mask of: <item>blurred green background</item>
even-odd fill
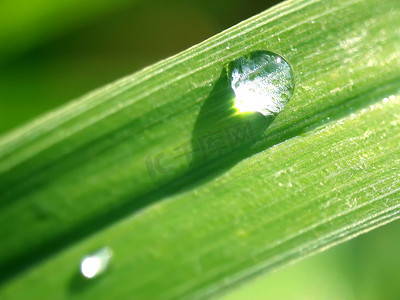
[[[0,0],[0,135],[64,103],[98,87],[183,50],[245,19],[266,9],[278,1],[244,0],[203,0],[171,1],[112,0]],[[261,277],[233,289],[223,296],[223,300],[262,299],[400,299],[400,242],[399,238],[400,222],[395,222],[349,242],[285,268],[273,274]]]

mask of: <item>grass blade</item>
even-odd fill
[[[88,297],[100,296],[123,297],[134,294],[138,297],[169,299],[203,297],[260,270],[269,269],[336,243],[396,218],[398,210],[398,138],[400,63],[400,7],[397,1],[293,1],[285,2],[184,52],[92,93],[13,132],[0,138],[0,265],[4,278],[26,271],[4,285],[0,294],[23,298],[27,290],[36,296],[54,298],[69,292]],[[223,69],[233,59],[258,48],[281,53],[291,63],[296,75],[296,93],[286,109],[257,135],[256,141],[223,148],[211,158],[196,156],[196,145],[209,129],[221,130],[263,122],[255,115],[234,117],[229,107],[232,94]],[[80,281],[77,273],[80,257],[104,244],[109,245],[115,253],[113,270],[90,288]],[[37,279],[54,273],[61,268],[65,271],[52,277],[51,289],[37,283]],[[189,163],[185,154],[177,150],[187,144],[191,155]],[[162,159],[162,169],[156,167],[157,157]],[[133,284],[121,286],[129,278]]]

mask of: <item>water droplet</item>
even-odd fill
[[[81,261],[80,268],[83,276],[90,279],[95,277],[101,274],[106,270],[108,266],[112,256],[112,252],[109,247],[105,247],[89,255],[84,257]]]
[[[288,103],[294,92],[294,77],[292,69],[286,60],[279,55],[268,51],[254,51],[237,59],[228,65],[228,74],[232,88],[235,94],[235,107],[241,112],[259,112],[266,116],[270,116],[278,114]]]

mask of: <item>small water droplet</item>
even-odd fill
[[[232,88],[235,94],[235,107],[241,112],[259,112],[266,116],[270,116],[278,114],[288,103],[294,92],[294,77],[292,69],[286,60],[279,55],[268,51],[254,51],[237,59],[228,65],[228,74]]]
[[[112,252],[109,247],[105,247],[87,256],[82,258],[80,266],[81,272],[83,276],[89,279],[93,278],[103,273],[107,268],[110,262],[112,256]]]

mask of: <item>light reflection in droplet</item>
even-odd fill
[[[231,86],[235,94],[235,106],[239,112],[259,112],[266,116],[278,114],[286,105],[294,93],[294,77],[293,72],[289,64],[280,55],[267,51],[254,51],[237,59],[230,64],[228,68],[228,75],[231,82]]]
[[[82,275],[86,278],[90,279],[95,277],[99,275],[104,272],[107,268],[111,259],[112,255],[112,250],[108,247],[104,247],[94,253],[84,257],[81,261],[80,268]]]

